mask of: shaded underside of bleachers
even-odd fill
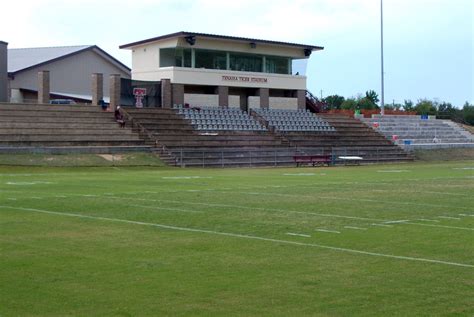
[[[98,107],[79,105],[47,105],[25,104],[10,104],[2,103],[0,107],[0,153],[117,153],[135,151],[149,151],[151,147],[145,143],[143,139],[129,127],[121,129],[115,121],[113,113],[101,111]]]

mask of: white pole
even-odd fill
[[[381,115],[384,115],[384,54],[383,35],[383,0],[380,1],[381,19]]]

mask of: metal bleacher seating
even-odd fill
[[[178,114],[191,123],[196,130],[205,131],[265,131],[266,129],[257,121],[246,113],[236,108],[206,107],[184,107],[181,105],[175,105],[172,107],[178,110]]]
[[[299,110],[273,109],[260,108],[256,109],[253,109],[258,115],[268,122],[268,125],[272,127],[279,132],[333,132],[336,130],[329,123],[316,116],[307,110]]]

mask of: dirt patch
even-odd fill
[[[108,161],[120,161],[124,159],[123,155],[119,155],[103,154],[99,154],[98,156],[103,158]]]

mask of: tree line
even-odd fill
[[[462,108],[457,108],[448,102],[442,102],[434,100],[424,99],[420,99],[415,103],[410,100],[404,100],[403,104],[399,103],[385,104],[385,110],[394,110],[410,112],[415,112],[420,115],[434,115],[441,119],[447,119],[466,124],[474,125],[474,105],[467,102],[464,104]],[[363,95],[359,95],[355,97],[346,98],[342,96],[336,95],[328,96],[322,99],[325,109],[330,110],[336,109],[339,110],[361,110],[366,109],[370,110],[381,109],[377,104],[380,100],[378,94],[373,90],[369,90]]]

